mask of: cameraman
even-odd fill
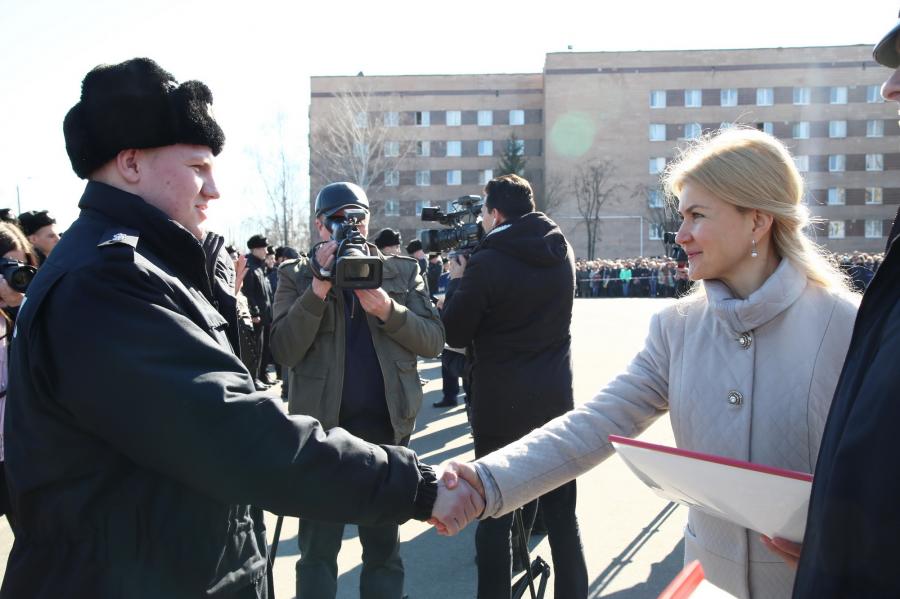
[[[315,276],[308,257],[286,262],[279,270],[271,340],[274,359],[290,369],[289,412],[317,417],[326,429],[338,426],[372,443],[407,445],[423,399],[416,368],[416,354],[434,358],[443,350],[444,336],[439,316],[428,297],[415,259],[383,255],[369,243],[369,254],[383,258],[383,285],[377,289],[343,289],[334,287],[332,281]],[[298,539],[302,557],[297,563],[297,599],[333,598],[336,592],[337,560],[345,524],[301,519]],[[368,598],[401,599],[405,572],[399,554],[398,525],[358,527],[363,551],[360,596]],[[324,269],[334,269],[337,244],[332,238],[331,223],[342,219],[347,209],[363,209],[367,217],[357,226],[363,238],[367,233],[369,202],[363,190],[350,182],[326,185],[317,195],[315,228],[324,244],[315,249],[315,261]]]
[[[481,457],[511,442],[573,407],[572,369],[570,350],[570,325],[575,286],[574,252],[555,223],[544,215],[536,212],[530,183],[517,175],[502,175],[487,183],[482,213],[485,236],[467,260],[461,256],[450,264],[450,277],[442,317],[450,347],[471,347],[470,414],[476,457]],[[552,547],[556,597],[583,598],[588,594],[588,579],[575,515],[576,487],[571,482],[539,498]],[[511,577],[510,536],[512,513],[500,518],[480,520],[476,534],[479,599],[509,598]]]

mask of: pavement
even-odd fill
[[[682,533],[687,509],[657,497],[631,473],[621,460],[614,456],[578,480],[578,515],[589,575],[591,598],[654,599],[681,569],[683,552]],[[623,369],[642,346],[652,314],[672,301],[658,299],[576,299],[572,325],[576,404],[585,401]],[[412,599],[450,599],[475,597],[476,576],[474,557],[474,524],[455,537],[440,537],[428,524],[412,521],[401,526],[401,551],[406,571],[405,593]],[[440,360],[426,360],[419,363],[421,376],[426,379],[425,398],[410,445],[425,462],[437,465],[449,459],[474,459],[471,435],[462,406],[446,410],[431,407],[441,396]],[[296,519],[286,518],[284,522],[274,568],[276,597],[283,599],[294,597],[295,563],[298,558]],[[338,599],[358,598],[361,550],[355,526],[347,525],[339,561]],[[662,418],[641,436],[643,440],[674,445],[668,418]],[[0,575],[14,539],[5,518],[0,519]],[[546,537],[531,538],[531,556],[540,555],[550,563],[550,550]],[[271,537],[275,527],[275,517],[267,513],[267,526]],[[553,598],[552,583],[544,597]]]

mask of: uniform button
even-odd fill
[[[742,404],[743,398],[742,393],[733,390],[728,393],[728,403],[733,406],[738,406]]]
[[[749,332],[745,332],[740,335],[737,341],[742,349],[749,349],[752,344],[752,336]]]

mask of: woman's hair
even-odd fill
[[[699,185],[717,198],[734,206],[741,212],[756,209],[772,215],[771,237],[773,248],[778,256],[789,260],[815,284],[832,291],[849,291],[846,277],[834,264],[825,251],[806,236],[804,230],[811,222],[809,211],[803,202],[804,182],[788,149],[776,138],[758,130],[745,127],[732,127],[708,134],[692,144],[665,171],[662,181],[670,201],[677,197],[688,182]]]
[[[26,257],[26,263],[32,266],[37,266],[37,261],[32,246],[18,226],[5,222],[0,222],[0,257],[4,256],[7,252],[17,249],[23,251]]]

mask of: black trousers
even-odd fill
[[[464,376],[465,364],[465,355],[460,353],[445,349],[441,356],[442,389],[443,399],[445,401],[451,400],[456,403],[460,387],[459,383],[460,377],[463,377],[464,389],[468,397],[468,391],[466,381]]]
[[[577,498],[576,482],[574,480],[538,498],[547,529],[552,554],[554,597],[561,599],[586,599],[588,595],[588,577],[575,510]],[[506,599],[510,598],[512,573],[511,534],[513,513],[480,521],[476,531],[477,587],[477,599]],[[476,433],[475,442],[476,459],[506,444],[493,439],[479,439]],[[529,519],[533,521],[533,513]]]

